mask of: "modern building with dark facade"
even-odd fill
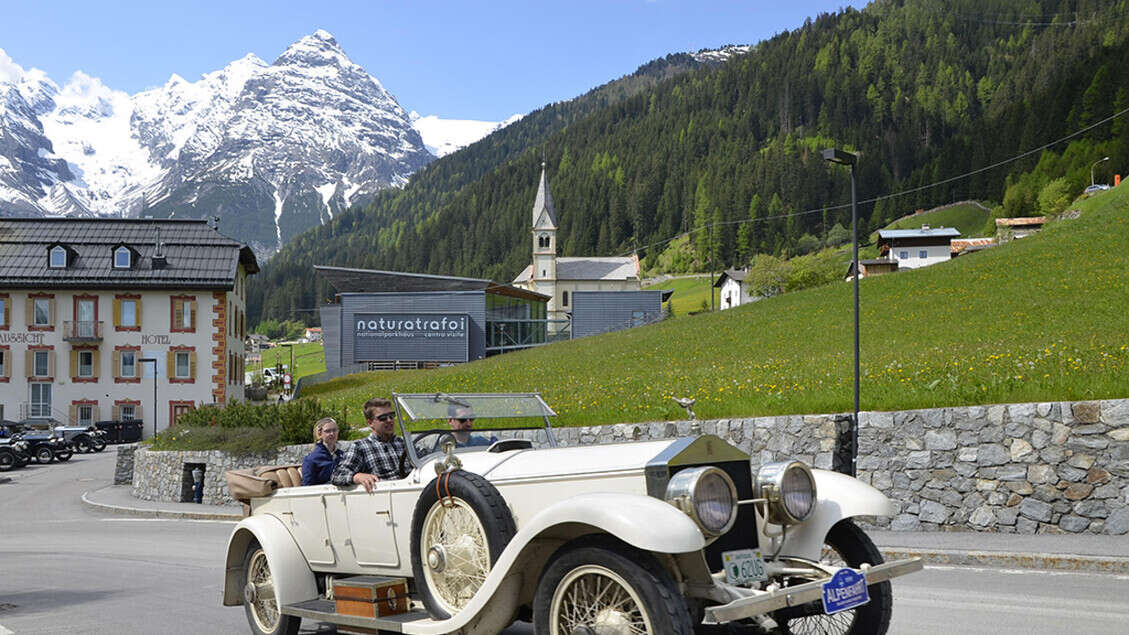
[[[483,279],[318,266],[314,269],[337,290],[334,303],[320,308],[326,366],[329,371],[365,364],[371,369],[422,368],[474,361],[487,356],[645,324],[662,319],[661,303],[670,293],[661,291],[576,292],[571,319],[555,320],[547,318],[548,295]]]

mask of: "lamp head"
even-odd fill
[[[844,165],[849,165],[854,166],[857,162],[857,155],[852,153],[841,150],[837,148],[828,148],[823,151],[823,158],[827,161]]]

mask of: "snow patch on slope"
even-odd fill
[[[488,135],[522,118],[521,114],[516,114],[501,122],[471,120],[441,119],[434,115],[422,116],[413,111],[410,116],[412,124],[419,133],[428,151],[437,157],[442,157],[474,143]]]

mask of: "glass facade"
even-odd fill
[[[490,355],[570,339],[571,335],[569,320],[547,320],[547,302],[487,292],[485,296],[486,302],[486,354]]]

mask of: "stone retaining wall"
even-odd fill
[[[1008,533],[1084,533],[1129,534],[1129,400],[957,407],[894,412],[860,412],[859,478],[885,492],[899,506],[895,517],[876,519],[877,525],[897,530],[950,531],[972,530]],[[822,469],[839,469],[846,464],[849,416],[840,415],[801,415],[699,421],[702,432],[720,436],[749,453],[757,463],[794,457]],[[279,456],[233,457],[217,452],[137,452],[133,494],[151,500],[182,500],[185,463],[206,463],[204,503],[231,503],[223,476],[224,470],[265,464],[298,463],[312,445],[286,447]],[[561,444],[571,446],[673,438],[691,434],[690,421],[565,428],[555,431]]]

